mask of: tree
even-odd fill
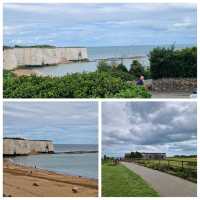
[[[121,63],[117,65],[116,69],[123,72],[128,72],[127,68],[126,67],[126,66]]]
[[[138,159],[143,157],[141,153],[136,151],[137,152],[133,152],[125,154],[125,158],[132,159]]]
[[[144,75],[145,79],[151,79],[151,74],[150,67],[148,67],[144,69]]]
[[[142,158],[143,157],[141,153],[136,151],[135,154],[135,158]]]
[[[149,56],[151,73],[153,78],[154,79],[166,77],[177,77],[177,62],[176,64],[177,59],[175,57],[175,50],[174,46],[169,47],[171,48],[161,48],[159,47],[155,48],[151,51]]]
[[[103,159],[105,160],[109,159],[108,158],[105,154]]]
[[[144,69],[140,62],[136,60],[133,60],[132,64],[131,65],[131,69],[130,67],[129,73],[135,76],[135,77],[139,77],[140,75],[144,74]]]
[[[97,66],[97,70],[100,71],[111,71],[112,69],[112,68],[105,60],[101,60],[101,62],[100,60]]]
[[[152,50],[149,55],[150,64],[150,68],[151,74],[153,79],[166,78],[196,78],[197,76],[197,48],[195,47],[182,49],[180,50],[175,50],[175,49],[174,45],[169,48],[161,48],[159,47]]]
[[[127,69],[125,65],[121,64],[116,64],[118,63],[114,62],[109,63],[104,60],[102,60],[98,63],[97,70],[99,72],[107,72],[113,77],[119,78],[123,80],[124,81],[130,81],[134,80],[134,77],[130,74],[129,74]]]
[[[115,70],[116,69],[118,64],[116,63],[118,62],[113,61],[110,63],[112,70]]]

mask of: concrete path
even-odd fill
[[[165,173],[155,170],[138,165],[134,163],[122,162],[120,162],[124,165],[129,169],[131,170],[140,176],[150,185],[159,193],[161,197],[196,197],[197,195],[197,184],[191,182],[175,176]]]
[[[182,98],[187,98],[187,99],[191,97],[189,96],[193,93],[192,92],[188,93],[190,92],[167,92],[169,93],[165,92],[149,92],[152,94],[151,98],[157,98],[155,99],[159,98],[163,99],[161,98],[179,98],[177,99]]]

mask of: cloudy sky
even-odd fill
[[[191,154],[196,154],[197,126],[196,103],[192,102],[132,102],[130,103],[109,102],[103,103],[102,120],[103,125],[102,128],[103,132],[102,137],[103,143],[103,153],[114,156],[123,156],[125,152],[135,151],[146,152],[162,152],[167,153],[168,156],[182,154],[190,155]]]
[[[20,137],[28,139],[48,139],[53,140],[54,143],[59,144],[97,144],[97,135],[98,133],[97,128],[98,124],[97,119],[98,114],[97,112],[98,108],[97,103],[93,102],[81,102],[83,103],[73,102],[5,102],[4,105],[4,136],[11,137]]]
[[[40,44],[48,44],[60,46],[101,46],[124,45],[145,45],[152,44],[156,45],[163,44],[170,44],[174,43],[179,44],[196,44],[196,20],[196,8],[195,4],[160,4],[156,3],[152,4],[10,4],[4,4],[4,45],[12,45],[19,44],[23,45]]]

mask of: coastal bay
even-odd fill
[[[40,197],[45,196],[54,197],[63,196],[71,196],[69,197],[77,196],[82,197],[97,196],[98,192],[98,181],[94,179],[84,178],[80,176],[73,176],[65,175],[48,171],[20,165],[15,164],[7,160],[4,160],[4,169],[3,167],[4,175],[4,196],[13,196],[17,197],[24,196],[36,196]]]
[[[109,63],[116,63],[118,64],[122,62],[127,68],[129,70],[132,63],[133,59],[138,60],[144,67],[148,67],[150,65],[148,56],[150,51],[157,46],[155,45],[134,45],[130,46],[118,46],[96,47],[87,47],[88,61],[73,61],[45,66],[39,66],[33,67],[35,66],[19,67],[13,70],[14,74],[18,76],[27,75],[31,75],[33,74],[38,76],[42,76],[61,77],[65,75],[74,73],[93,72],[97,70],[97,66],[100,60],[105,60]],[[192,45],[176,45],[176,49],[181,49],[187,47],[191,47]],[[159,45],[162,47],[166,47],[167,49],[171,45]]]
[[[8,103],[4,104],[4,109],[13,110],[13,106],[17,116],[19,109],[22,114],[13,121],[17,124],[11,126],[12,131],[6,131],[4,128],[3,149],[3,196],[6,197],[94,197],[98,196],[98,145],[96,141],[97,135],[97,103],[52,102],[39,102],[27,103],[21,102],[12,104]],[[21,129],[21,135],[16,133],[19,126]],[[6,123],[10,122],[10,114],[6,118]],[[35,130],[39,130],[41,134],[36,134]],[[25,117],[27,121],[25,124],[22,118]],[[80,120],[74,120],[76,117]],[[23,112],[21,109],[23,106]]]
[[[36,167],[41,169],[50,171],[63,174],[66,175],[72,175],[85,177],[87,178],[98,179],[98,153],[58,153],[54,154],[42,154],[23,156],[19,156],[11,158],[14,163],[25,166],[30,167]]]

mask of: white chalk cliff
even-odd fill
[[[4,138],[3,141],[3,155],[10,155],[8,156],[17,155],[27,155],[37,153],[50,153],[54,151],[54,147],[52,141],[46,140],[31,140],[16,138]]]
[[[65,63],[69,61],[76,61],[81,60],[88,59],[87,50],[87,48],[77,48],[57,47],[53,48],[49,47],[40,48],[40,47],[28,47],[24,48],[12,48],[4,49],[3,52],[3,65],[4,69],[8,69],[9,70],[14,69],[20,66],[33,66],[52,65],[61,64]]]

